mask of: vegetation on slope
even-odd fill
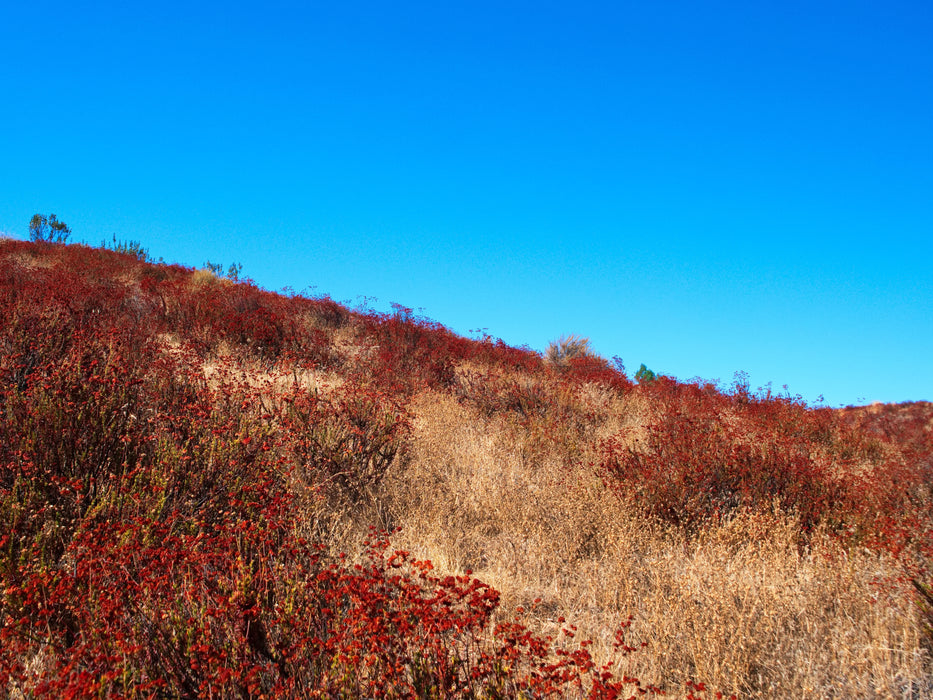
[[[636,384],[573,337],[556,344],[551,358],[491,341],[469,341],[398,306],[392,314],[356,313],[328,299],[278,295],[205,271],[150,263],[135,251],[0,240],[0,579],[0,687],[8,696],[245,697],[501,697],[675,695],[712,698],[708,687],[745,696],[906,696],[931,692],[930,634],[932,411],[920,405],[907,421],[871,421],[858,414],[809,409],[797,400],[656,377]]]

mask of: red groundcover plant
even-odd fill
[[[300,345],[283,299],[246,287],[191,287],[180,268],[151,268],[133,258],[74,246],[25,247],[8,242],[0,259],[0,595],[0,695],[53,697],[540,697],[573,694],[615,698],[657,692],[595,665],[584,640],[540,638],[516,621],[496,620],[499,593],[470,575],[436,577],[430,564],[392,550],[386,535],[373,534],[361,564],[354,565],[299,535],[311,494],[355,505],[382,478],[410,428],[406,411],[380,388],[397,386],[406,369],[397,353],[377,353],[375,379],[367,384],[358,368],[329,398],[297,387],[273,397],[268,389],[206,376],[200,366],[219,336],[266,364]],[[460,348],[449,333],[415,325],[408,335],[401,318],[374,319],[380,340],[419,344],[422,337],[436,337],[440,347]],[[401,388],[406,391],[429,382],[450,382],[448,363],[438,361]],[[50,263],[36,270],[27,269],[9,253],[48,255]],[[312,332],[309,358],[327,364],[335,358]],[[297,300],[305,312],[333,316],[331,304]],[[114,284],[116,274],[139,277],[138,286]],[[170,331],[180,340],[173,346],[159,336]],[[618,653],[630,653],[621,629]],[[301,503],[292,488],[301,483]]]
[[[80,246],[4,241],[0,243],[0,697],[491,697],[633,697],[661,692],[596,664],[570,624],[554,639],[535,634],[518,619],[503,619],[497,592],[471,575],[446,576],[391,546],[389,533],[373,533],[358,564],[326,548],[328,517],[372,504],[384,478],[412,438],[411,398],[426,390],[450,394],[488,419],[501,418],[578,457],[590,446],[605,486],[652,516],[689,533],[745,510],[774,509],[797,515],[802,550],[818,527],[855,544],[896,554],[930,624],[933,527],[929,515],[933,438],[925,409],[846,416],[793,399],[677,382],[664,376],[637,386],[598,357],[585,356],[550,365],[534,353],[490,341],[468,341],[400,306],[392,314],[352,313],[330,300],[278,295],[176,266],[150,265],[134,256]],[[605,392],[643,404],[646,419],[592,444],[599,413],[594,403]],[[633,653],[621,624],[614,647],[620,657]],[[322,389],[306,378],[316,372],[337,381]],[[702,682],[685,684],[689,698],[708,692]]]

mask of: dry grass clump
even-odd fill
[[[613,632],[631,615],[630,639],[650,645],[620,662],[615,670],[678,693],[690,679],[741,697],[919,697],[932,691],[929,656],[922,650],[917,614],[904,591],[891,587],[899,572],[890,558],[858,548],[845,549],[827,535],[814,535],[806,548],[800,544],[798,522],[783,513],[744,513],[689,537],[644,515],[638,504],[611,493],[580,465],[569,464],[560,451],[547,452],[522,426],[499,416],[491,418],[442,394],[426,394],[413,404],[414,430],[410,453],[389,472],[382,497],[393,526],[403,527],[396,543],[432,560],[440,570],[458,573],[468,569],[501,591],[505,616],[523,605],[535,630],[557,636],[561,615],[578,626],[578,636],[594,639],[593,655],[601,661],[613,658]],[[594,433],[626,420],[607,407],[594,422]]]
[[[215,285],[225,282],[229,282],[218,277],[215,273],[208,269],[202,268],[194,271],[191,275],[190,280],[190,284],[196,288]]]
[[[846,551],[826,537],[801,554],[797,547],[795,522],[786,516],[747,514],[723,525],[709,528],[694,542],[659,542],[642,583],[631,603],[637,628],[652,639],[649,668],[638,669],[646,678],[658,672],[675,681],[678,675],[700,678],[721,689],[748,697],[912,697],[917,693],[931,692],[929,657],[922,653],[915,612],[901,590],[900,595],[878,585],[898,574],[891,560],[866,551]]]
[[[576,358],[591,357],[596,355],[591,348],[589,339],[578,335],[570,334],[572,335],[562,336],[557,340],[550,343],[545,352],[545,359],[552,364],[559,366],[566,365],[571,359]]]

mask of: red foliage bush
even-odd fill
[[[365,563],[355,567],[298,536],[298,521],[308,515],[293,489],[300,482],[352,506],[366,501],[403,450],[412,425],[406,402],[421,388],[450,391],[488,416],[500,414],[579,449],[595,425],[586,384],[642,397],[651,418],[643,431],[599,442],[599,471],[608,487],[642,503],[648,512],[690,530],[740,509],[778,508],[798,514],[802,539],[821,522],[841,537],[897,554],[923,601],[933,581],[933,430],[928,406],[860,412],[812,410],[792,398],[753,394],[738,384],[732,394],[663,377],[637,386],[599,358],[580,357],[555,370],[532,351],[465,339],[400,307],[392,315],[355,315],[330,300],[272,295],[249,283],[195,282],[189,268],[146,264],[135,257],[77,246],[0,242],[0,258],[0,693],[56,697],[270,696],[545,697],[571,692],[604,698],[657,691],[598,667],[571,627],[557,640],[536,636],[516,620],[496,620],[498,594],[473,576],[441,577],[378,535],[369,544]],[[325,394],[204,377],[204,360],[225,367],[217,352],[222,341],[237,357],[342,370],[343,384]],[[362,352],[352,361],[335,352],[330,331],[352,324]],[[622,629],[616,650],[630,654]]]
[[[389,392],[399,394],[410,394],[424,388],[444,388],[452,383],[455,354],[450,346],[458,344],[456,337],[438,324],[412,316],[412,310],[395,304],[395,314],[370,314],[366,319],[365,330],[370,351],[370,357],[360,369],[360,379],[371,382]]]
[[[652,513],[673,524],[694,529],[707,519],[729,515],[739,509],[770,508],[774,505],[799,515],[803,529],[808,531],[838,504],[841,489],[812,459],[805,446],[788,438],[761,441],[755,434],[743,434],[743,426],[736,428],[715,414],[702,415],[673,412],[647,428],[647,436],[642,444],[626,447],[618,437],[603,442],[600,467],[608,486],[632,495]]]
[[[281,420],[283,430],[282,448],[308,482],[334,488],[352,505],[366,498],[383,478],[406,439],[410,428],[410,416],[403,406],[386,394],[348,383],[326,398],[317,392],[297,391],[284,398],[285,406]]]
[[[323,546],[299,538],[295,521],[302,516],[291,489],[296,470],[336,485],[350,502],[359,502],[377,484],[405,442],[410,416],[397,398],[421,386],[443,386],[451,380],[451,358],[468,356],[471,346],[443,329],[401,318],[379,320],[369,329],[383,346],[366,381],[350,381],[326,397],[301,391],[274,397],[243,383],[205,379],[201,358],[224,339],[251,355],[274,359],[285,352],[312,362],[327,355],[316,329],[291,322],[303,312],[327,324],[342,324],[345,318],[331,303],[264,294],[250,285],[193,285],[185,268],[146,265],[134,257],[77,246],[30,246],[0,242],[0,583],[0,687],[3,693],[45,697],[358,697],[390,694],[398,697],[557,696],[572,688],[597,697],[619,697],[625,688],[653,691],[595,666],[586,645],[538,638],[516,622],[493,623],[499,594],[471,576],[439,577],[379,536],[369,543],[366,562],[358,567],[326,555]],[[499,346],[481,348],[505,364],[521,365],[530,357]],[[174,335],[180,344],[167,351],[162,332]],[[385,394],[379,387],[401,388],[403,394]]]

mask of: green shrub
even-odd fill
[[[636,370],[635,377],[636,381],[640,384],[650,383],[657,379],[657,374],[651,370],[643,363],[642,363],[637,371]]]
[[[148,249],[142,247],[141,242],[132,240],[118,240],[113,233],[112,242],[102,241],[100,248],[108,249],[118,253],[130,255],[143,262],[156,262],[149,255]]]
[[[55,214],[52,214],[48,217],[36,213],[29,222],[29,231],[30,241],[35,242],[62,243],[66,242],[71,233],[71,229],[62,221],[58,220]]]
[[[222,264],[218,263],[214,263],[210,261],[206,261],[204,265],[204,269],[212,273],[215,277],[224,278],[230,281],[235,282],[239,281],[240,275],[242,272],[242,264],[236,263],[231,263],[225,275],[224,273]]]

